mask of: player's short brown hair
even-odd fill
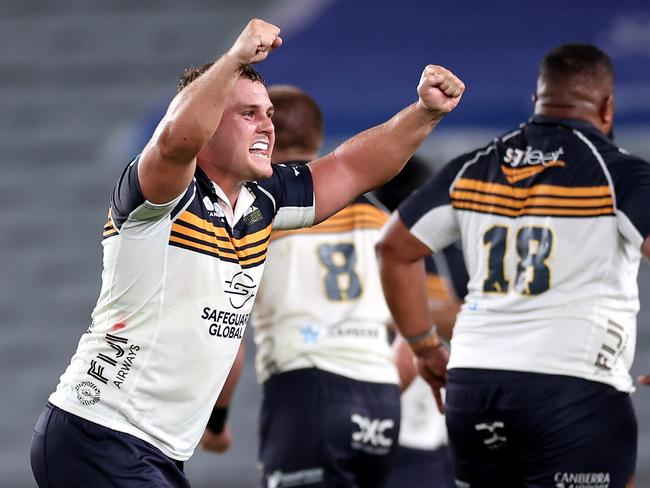
[[[210,62],[211,63],[206,63],[198,67],[193,67],[187,68],[181,76],[179,76],[179,80],[176,92],[178,93],[195,80],[205,73],[214,63]],[[252,81],[260,83],[264,85],[265,81],[261,75],[253,68],[249,65],[243,65],[240,76],[244,77]]]
[[[273,123],[275,127],[275,147],[281,150],[294,149],[305,150],[311,152],[318,152],[323,142],[323,118],[321,110],[314,99],[298,88],[290,85],[273,85],[268,88],[269,97],[274,107]]]

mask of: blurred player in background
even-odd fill
[[[393,343],[394,356],[400,377],[401,397],[401,422],[398,448],[385,488],[401,488],[413,486],[426,486],[444,488],[455,488],[447,437],[445,419],[436,406],[431,389],[424,379],[417,374],[413,354],[407,343],[398,335]],[[437,326],[440,336],[448,342],[451,338],[454,322],[466,292],[467,277],[460,248],[455,243],[442,251],[425,259],[427,295],[433,323]],[[394,211],[400,203],[432,175],[428,163],[415,155],[396,177],[375,191],[375,195],[389,210]]]
[[[235,359],[263,270],[271,228],[302,228],[321,222],[360,195],[393,177],[445,114],[454,109],[465,89],[461,82],[446,69],[430,65],[424,69],[417,91],[420,99],[383,124],[362,133],[309,165],[288,167],[270,164],[274,141],[273,108],[261,78],[248,64],[262,61],[281,44],[280,28],[253,18],[221,59],[187,73],[157,130],[140,155],[128,165],[114,191],[105,228],[102,287],[91,324],[35,427],[31,448],[32,469],[40,487],[102,487],[189,486],[182,467],[199,442],[215,402]]]
[[[650,165],[616,147],[612,141],[614,110],[614,72],[609,57],[592,45],[567,44],[550,51],[541,62],[534,102],[536,111],[529,122],[482,148],[455,159],[400,207],[389,222],[379,248],[384,291],[397,325],[418,357],[420,371],[436,391],[448,381],[446,393],[446,416],[458,487],[490,488],[591,486],[621,488],[632,485],[636,459],[637,425],[630,397],[633,385],[629,372],[634,352],[639,299],[636,278],[641,255],[650,256]],[[448,245],[460,237],[469,273],[468,295],[455,324],[450,359],[431,324],[424,291],[423,257]]]
[[[271,235],[265,276],[261,284],[252,318],[257,348],[256,365],[259,380],[263,385],[263,401],[260,418],[260,458],[263,468],[263,487],[285,486],[289,479],[292,486],[337,486],[379,488],[383,485],[396,447],[399,428],[399,391],[386,330],[392,321],[383,297],[374,249],[381,228],[389,216],[368,197],[361,196],[327,220],[309,229],[294,231],[275,231]],[[269,95],[275,109],[273,120],[277,132],[272,161],[298,167],[317,158],[323,139],[323,123],[320,110],[314,100],[297,88],[286,86],[269,87]]]

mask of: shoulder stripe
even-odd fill
[[[219,241],[216,237],[194,231],[175,224],[172,224],[171,236],[201,245],[207,246],[216,252],[230,254],[234,257],[236,253],[230,242]],[[224,246],[223,248],[220,244]]]
[[[103,227],[103,239],[119,234],[119,232],[113,221],[112,216],[112,209],[113,208],[109,207],[107,215],[108,220]]]
[[[241,249],[249,247],[252,245],[256,245],[261,243],[267,240],[271,232],[272,226],[270,223],[266,228],[238,239],[233,237],[231,239],[236,249]]]
[[[541,184],[532,186],[528,188],[517,188],[502,184],[484,182],[480,180],[466,178],[462,178],[457,181],[454,189],[458,189],[473,190],[485,193],[502,195],[513,198],[526,198],[532,195],[542,195],[566,197],[585,197],[612,196],[611,188],[607,185],[601,186],[579,187],[571,187]]]
[[[235,255],[225,255],[218,247],[209,245],[208,243],[201,244],[177,235],[171,235],[169,240],[170,244],[188,250],[197,252],[218,258],[224,261],[235,263],[239,263]]]
[[[613,206],[613,201],[611,197],[591,198],[572,198],[554,197],[530,196],[524,199],[511,198],[469,191],[456,190],[452,192],[452,199],[509,206],[513,208],[522,208],[528,206],[546,206],[569,207],[596,207]]]
[[[170,245],[216,257],[225,261],[238,263],[243,267],[250,267],[265,261],[272,225],[268,224],[266,228],[238,239],[230,236],[226,229],[217,226],[185,210],[173,224],[169,241]]]
[[[547,207],[532,207],[515,210],[494,205],[486,205],[467,202],[454,202],[452,206],[456,209],[476,211],[480,213],[487,213],[501,215],[509,217],[518,217],[522,215],[554,216],[563,217],[581,217],[608,216],[614,216],[612,207],[597,208],[591,209],[567,209]]]
[[[338,234],[350,232],[357,230],[367,230],[380,229],[388,219],[388,215],[383,211],[368,203],[356,203],[348,206],[317,225],[310,228],[295,230],[282,230],[274,231],[271,235],[271,241],[284,237],[292,235],[319,234]]]
[[[321,234],[340,234],[363,230],[377,230],[382,227],[374,224],[366,225],[360,224],[362,225],[348,226],[327,226],[321,227],[320,225],[315,227],[296,230],[280,230],[272,232],[270,240],[272,242],[278,239],[289,236],[296,235]]]
[[[190,224],[211,234],[230,240],[230,237],[225,228],[218,227],[211,223],[186,210],[181,214],[179,216],[176,221],[177,223],[184,222]]]

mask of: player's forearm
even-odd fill
[[[383,124],[367,130],[350,139],[337,148],[334,152],[335,157],[344,163],[344,167],[348,174],[348,180],[356,182],[358,186],[357,193],[362,193],[374,189],[393,178],[402,169],[406,162],[413,154],[442,118],[443,114],[428,110],[415,103],[404,109]]]
[[[226,53],[209,69],[202,75],[185,87],[172,101],[154,137],[154,142],[165,159],[191,163],[202,147],[211,139],[219,124],[226,102],[238,78],[241,67],[240,61],[233,55]]]
[[[641,250],[646,259],[650,260],[650,236],[649,236],[644,239],[644,240],[642,244]]]
[[[389,245],[380,244],[377,248],[380,273],[384,294],[395,324],[401,335],[407,338],[426,334],[431,328],[432,323],[427,301],[425,281],[425,270],[423,260],[407,261],[400,259],[392,252]]]

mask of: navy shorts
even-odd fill
[[[260,419],[260,460],[263,466],[262,487],[355,488],[382,488],[389,471],[391,459],[397,447],[400,418],[400,399],[398,385],[358,381],[316,369],[308,368],[274,375],[263,385],[263,401]]]
[[[169,458],[158,449],[144,441],[130,435],[110,429],[86,420],[62,410],[48,403],[38,419],[33,436],[30,450],[32,470],[39,488],[183,488],[190,486],[183,472],[183,463]]]
[[[444,446],[431,450],[408,448],[403,446],[399,446],[393,462],[388,480],[383,488],[409,488],[413,487],[434,488],[455,488],[454,478],[452,470],[449,448]]]
[[[634,473],[637,447],[637,424],[630,396],[605,384],[567,376],[491,370],[451,369],[446,392],[446,420],[458,486],[464,488],[554,488],[561,487],[624,488]]]

